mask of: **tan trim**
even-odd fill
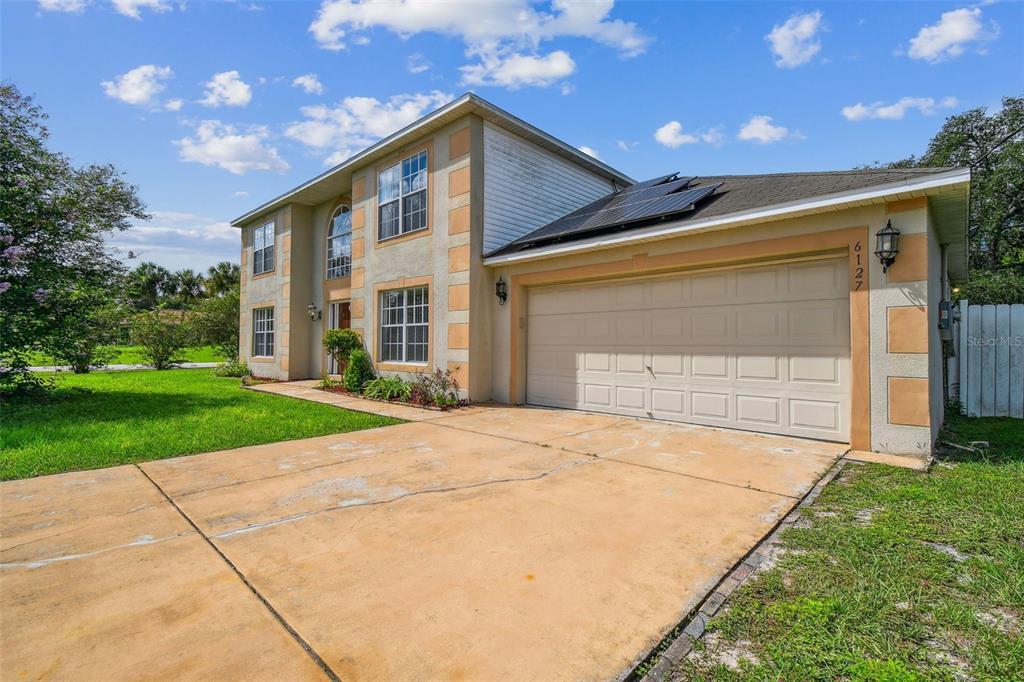
[[[405,277],[384,282],[375,283],[373,287],[373,305],[376,312],[374,321],[375,329],[373,348],[369,349],[374,368],[380,371],[424,372],[431,372],[433,358],[434,308],[433,300],[434,296],[433,275],[428,275],[414,277]],[[380,307],[380,293],[388,290],[412,288],[425,285],[428,289],[429,312],[428,323],[428,356],[425,364],[385,363],[379,361],[380,323],[381,318]],[[354,306],[350,311],[354,320]]]
[[[449,172],[449,180],[448,195],[450,199],[469,192],[471,180],[470,166],[466,166]]]
[[[468,284],[449,285],[448,296],[448,311],[458,311],[469,310],[470,300],[470,288]]]
[[[927,197],[919,197],[891,202],[886,202],[886,213],[890,214],[926,208],[928,202]]]
[[[256,280],[265,278],[276,274],[276,270],[272,269],[267,271],[266,271],[259,274],[255,274],[251,275],[251,282]],[[282,274],[287,274],[286,272]]]
[[[448,272],[453,273],[467,271],[470,269],[470,244],[460,246],[450,247],[448,253]]]
[[[888,420],[890,424],[926,427],[930,426],[929,383],[928,378],[896,377],[888,377]]]
[[[278,318],[278,309],[276,302],[264,300],[256,303],[251,304],[248,308],[247,333],[247,354],[249,362],[255,362],[262,363],[267,362],[271,363],[276,361],[279,348],[278,335],[280,322]],[[266,309],[269,308],[273,310],[274,328],[273,334],[274,344],[274,354],[270,356],[257,356],[253,355],[253,349],[255,332],[253,328],[254,322],[254,311],[258,309]]]
[[[895,260],[886,273],[887,283],[898,283],[927,280],[928,276],[927,249],[927,234],[922,233],[902,236],[900,240],[900,250]]]
[[[366,212],[365,207],[361,206],[352,210],[352,226],[353,230],[362,229],[365,227],[365,218]]]
[[[449,210],[449,222],[448,231],[449,235],[453,235],[468,232],[470,228],[470,207],[467,203],[467,205]]]
[[[828,254],[838,250],[845,251],[850,261],[851,371],[851,444],[856,449],[871,450],[869,273],[870,237],[868,227],[857,227],[845,229],[737,244],[635,258],[631,257],[607,262],[510,276],[509,295],[512,334],[510,353],[511,358],[509,382],[511,403],[522,403],[525,398],[525,331],[528,302],[527,287],[535,286],[672,272],[718,264],[742,265],[801,254]]]
[[[411,145],[374,167],[374,185],[375,189],[379,178],[379,172],[421,152],[427,152],[427,222],[426,227],[382,240],[379,237],[379,226],[376,219],[379,214],[376,197],[373,202],[374,212],[374,220],[372,226],[374,232],[372,242],[374,248],[380,248],[422,237],[432,234],[433,223],[434,189],[434,140],[432,136],[427,140]]]
[[[323,294],[322,300],[326,302],[337,301],[344,301],[349,299],[351,295],[351,277],[344,277],[324,281],[322,292]]]
[[[325,280],[328,270],[329,252],[328,243],[329,245],[331,227],[334,214],[339,208],[345,207],[349,208],[351,224],[350,236],[354,229],[354,212],[351,200],[343,196],[334,206],[328,214],[324,232],[324,270]],[[332,278],[336,280],[341,278]]]
[[[467,126],[453,133],[449,137],[449,160],[453,160],[470,152],[471,134],[471,129]]]
[[[928,316],[927,309],[922,306],[900,306],[887,308],[887,352],[892,353],[928,353]]]
[[[448,350],[459,349],[469,349],[469,324],[465,323],[448,323]]]
[[[281,286],[280,298],[286,301],[290,300],[290,282],[285,281]]]
[[[354,201],[363,199],[366,194],[366,180],[365,176],[360,176],[353,179],[352,184],[352,196]]]
[[[363,288],[365,281],[364,283],[365,268],[353,268],[351,272],[351,288],[356,289]]]
[[[364,298],[356,298],[354,299],[350,299],[350,315],[352,319],[363,319],[364,315]]]
[[[352,251],[352,259],[360,258],[364,258],[364,249],[365,243],[364,238],[361,237],[352,239],[351,249]]]
[[[448,361],[447,366],[448,369],[458,383],[460,389],[469,390],[469,362]]]

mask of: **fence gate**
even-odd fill
[[[963,299],[960,303],[960,318],[956,338],[958,346],[956,357],[959,382],[959,397],[965,414],[969,416],[1004,416],[1024,418],[1024,304],[1002,305],[971,305]]]

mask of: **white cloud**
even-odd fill
[[[38,4],[39,8],[45,11],[63,12],[70,13],[82,13],[89,3],[89,0],[38,0]]]
[[[233,70],[215,74],[205,85],[205,97],[199,102],[205,106],[218,107],[222,105],[233,106],[244,106],[248,104],[252,96],[251,87],[241,79],[238,70]]]
[[[782,126],[773,124],[770,116],[759,115],[751,118],[739,131],[737,138],[744,141],[751,141],[763,144],[767,144],[780,141],[789,137],[803,137],[799,133],[795,133]]]
[[[637,141],[629,142],[622,140],[618,140],[616,143],[617,148],[625,152],[629,152],[640,143],[636,142]]]
[[[682,124],[678,121],[674,120],[667,123],[656,130],[653,137],[658,142],[664,146],[674,149],[687,144],[695,144],[701,142],[718,145],[725,141],[720,125],[702,132],[692,133],[684,132]],[[619,140],[617,146],[624,151],[630,151],[637,143],[629,143]]]
[[[775,57],[775,65],[781,68],[793,68],[809,62],[821,49],[821,42],[816,38],[821,27],[822,14],[819,10],[802,14],[794,14],[784,24],[774,26],[771,32],[765,36]]]
[[[421,53],[415,53],[408,56],[406,68],[409,73],[414,74],[419,74],[428,71],[432,65]]]
[[[201,271],[220,261],[239,262],[240,233],[226,221],[210,217],[177,211],[154,211],[150,220],[137,223],[127,230],[111,236],[109,243],[132,268],[142,261],[152,261],[173,270],[188,268]],[[129,252],[134,256],[129,259]]]
[[[180,111],[184,104],[184,100],[179,98],[169,100],[164,103],[164,109],[171,111]]]
[[[561,95],[566,96],[570,95],[575,91],[575,87],[571,83],[565,82],[560,85],[560,91]]]
[[[244,190],[239,190],[232,193],[232,197],[247,197],[249,194],[249,192]]]
[[[908,111],[915,109],[924,115],[932,115],[940,109],[954,108],[959,103],[955,97],[947,97],[937,101],[933,98],[909,97],[904,97],[891,104],[876,102],[869,104],[858,103],[854,105],[843,107],[841,113],[847,119],[853,121],[860,121],[868,119],[879,119],[896,120],[904,118]]]
[[[140,9],[145,8],[160,13],[170,11],[172,8],[171,4],[165,0],[111,0],[111,4],[118,13],[132,18],[137,20],[141,20],[141,16]]]
[[[462,82],[467,85],[487,85],[505,87],[513,90],[525,86],[548,86],[569,76],[575,71],[576,65],[569,53],[563,50],[557,50],[545,56],[518,54],[501,54],[495,53],[481,54],[481,63],[459,67],[463,75]]]
[[[586,38],[617,50],[622,57],[634,57],[644,52],[651,39],[640,31],[635,23],[609,18],[615,0],[595,0],[591,2],[576,2],[572,0],[552,0],[549,11],[538,8],[532,0],[506,0],[499,2],[436,2],[431,0],[324,0],[309,30],[324,49],[346,50],[348,43],[360,44],[367,41],[366,31],[381,27],[405,38],[419,33],[430,32],[459,37],[465,44],[467,56],[479,58],[480,62],[463,68],[465,83],[499,85],[507,81],[513,87],[552,83],[552,76],[500,77],[500,72],[521,69],[545,73],[571,71],[576,67],[567,53],[560,51],[541,57],[538,52],[541,42],[560,37]]]
[[[250,126],[242,130],[217,120],[204,120],[196,128],[195,136],[183,138],[174,143],[179,146],[180,159],[187,162],[194,162],[209,166],[216,166],[240,175],[250,171],[266,171],[285,172],[290,168],[289,164],[280,157],[276,149],[266,143],[270,136],[269,131],[265,126]]]
[[[601,160],[598,152],[592,148],[585,145],[580,145],[577,149],[582,152],[596,159]]]
[[[168,66],[158,66],[150,64],[137,67],[117,77],[112,81],[102,81],[101,85],[105,93],[109,96],[129,104],[144,106],[156,106],[158,102],[158,95],[166,89],[165,81],[173,77],[173,70]]]
[[[654,134],[654,139],[664,146],[671,148],[677,148],[686,144],[693,144],[698,142],[699,138],[695,135],[687,133],[683,133],[682,124],[678,121],[673,120],[667,123],[656,130]]]
[[[310,73],[296,77],[292,82],[292,87],[299,87],[309,94],[322,94],[324,90],[324,86],[319,80],[316,74]]]
[[[993,24],[992,31],[985,31],[982,22],[982,10],[976,7],[971,9],[963,8],[943,13],[937,24],[924,26],[910,42],[908,54],[911,58],[923,60],[933,63],[960,56],[971,42],[982,43],[995,39],[998,33],[998,27]]]
[[[324,160],[327,165],[336,165],[361,149],[415,121],[428,112],[452,100],[452,95],[438,91],[429,93],[403,94],[394,96],[383,102],[373,97],[347,97],[334,106],[318,105],[304,107],[300,110],[306,120],[291,123],[285,130],[285,135],[315,150],[333,152]]]

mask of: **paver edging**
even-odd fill
[[[802,515],[802,510],[814,502],[826,485],[833,481],[848,464],[857,465],[862,463],[847,459],[844,454],[835,463],[783,518],[741,559],[723,577],[705,596],[698,605],[689,611],[656,645],[625,672],[616,677],[616,682],[663,682],[672,668],[688,656],[696,642],[704,635],[708,619],[716,614],[735,590],[757,572],[758,568],[770,554],[770,550],[780,543],[782,531],[793,527]],[[642,676],[637,672],[640,667],[652,660],[654,661]]]

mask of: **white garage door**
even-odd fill
[[[531,290],[529,299],[527,359],[527,401],[532,404],[606,412],[841,441],[849,440],[850,336],[848,266],[844,259],[806,262],[582,286],[564,286]]]

